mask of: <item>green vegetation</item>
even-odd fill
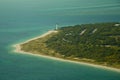
[[[22,45],[22,50],[29,52],[35,53],[38,54],[45,53],[42,55],[48,55],[63,58],[72,60],[83,61],[93,63],[100,64],[113,67],[120,68],[120,23],[116,23],[112,22],[114,23],[105,23],[87,24],[77,25],[73,26],[63,27],[59,29],[58,28],[58,33],[57,33],[50,35],[46,36],[45,38],[41,38],[36,40],[31,41]]]

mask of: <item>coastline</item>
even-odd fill
[[[15,44],[12,46],[15,48],[14,52],[21,53],[25,53],[26,54],[27,53],[28,55],[28,52],[22,51],[20,45],[23,44],[28,43],[30,41],[40,38],[44,37],[52,33],[57,33],[59,31],[51,30],[41,35],[28,40],[27,41]],[[31,52],[31,54],[32,54],[32,53]]]
[[[46,33],[37,37],[30,39],[24,42],[13,45],[14,49],[15,48],[14,52],[23,54],[27,54],[35,56],[47,58],[57,60],[66,62],[70,62],[79,64],[93,67],[97,68],[106,69],[104,70],[109,70],[117,72],[120,72],[120,69],[110,67],[101,65],[99,65],[92,63],[83,62],[71,60],[59,58],[46,55],[36,54],[35,54],[28,52],[22,51],[20,45],[25,43],[29,43],[27,42],[40,38],[42,38],[52,33],[56,33],[58,31],[52,30],[50,31],[49,31]]]

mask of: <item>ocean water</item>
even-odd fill
[[[66,62],[49,59],[25,54],[15,53],[13,52],[14,48],[13,49],[12,45],[26,40],[42,34],[50,30],[55,28],[55,24],[58,23],[60,27],[70,25],[81,24],[85,23],[106,22],[120,22],[120,0],[0,0],[0,80],[120,80],[120,73],[114,71],[97,68],[89,66]]]

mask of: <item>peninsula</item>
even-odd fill
[[[34,38],[22,43],[14,45],[15,49],[16,48],[15,52],[24,53],[30,54],[43,56],[50,57],[57,59],[62,60],[73,62],[90,65],[103,68],[115,70],[120,72],[120,23],[115,22],[111,23],[102,23],[88,24],[84,24],[72,26],[62,27],[56,30],[49,31],[45,34],[41,36]]]

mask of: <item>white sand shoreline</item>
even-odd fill
[[[120,69],[109,67],[95,64],[83,62],[74,61],[65,59],[57,58],[58,57],[53,57],[45,55],[35,54],[23,51],[21,49],[20,45],[28,42],[36,39],[44,37],[52,33],[56,33],[58,31],[52,30],[50,31],[49,31],[46,33],[42,35],[28,40],[22,43],[19,43],[12,46],[15,48],[14,52],[18,53],[27,54],[31,55],[36,56],[47,58],[61,61],[70,62],[80,64],[94,67],[104,69],[113,71],[118,72],[120,73]]]

